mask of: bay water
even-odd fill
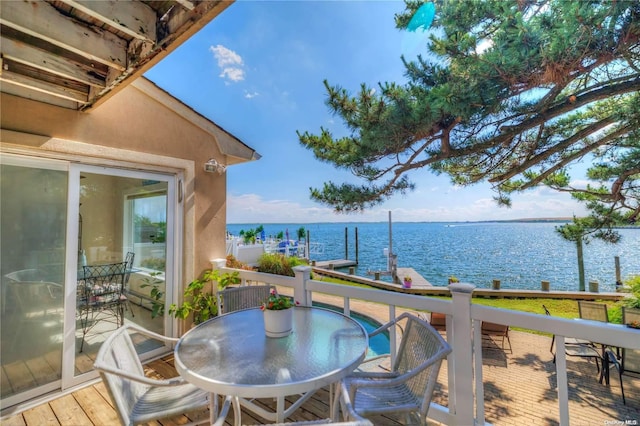
[[[393,254],[397,254],[397,267],[412,267],[434,286],[447,286],[448,276],[455,276],[462,282],[472,283],[480,288],[490,288],[493,279],[501,280],[501,288],[539,290],[541,280],[550,281],[551,290],[578,291],[578,273],[576,244],[563,239],[555,230],[562,222],[393,222],[391,228]],[[310,259],[319,261],[356,258],[355,245],[356,228],[358,236],[358,263],[355,274],[372,278],[367,272],[388,270],[384,250],[389,247],[390,226],[388,222],[347,222],[342,223],[275,224],[227,224],[227,231],[234,235],[262,225],[267,236],[276,236],[279,232],[288,233],[290,239],[296,239],[298,229],[303,228],[309,232],[311,244],[320,248],[312,251]],[[585,281],[598,280],[600,292],[615,292],[615,257],[619,256],[623,280],[632,275],[640,275],[640,227],[617,229],[622,237],[618,244],[610,244],[596,239],[584,245]]]

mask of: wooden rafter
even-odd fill
[[[14,0],[0,2],[0,48],[3,64],[0,80],[0,91],[61,106],[86,110],[96,106],[159,61],[230,5],[229,1],[205,1],[175,0],[159,1],[137,0],[124,1],[106,0]]]

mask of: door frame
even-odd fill
[[[62,359],[62,390],[77,386],[99,376],[95,370],[75,376],[76,344],[76,293],[77,271],[78,241],[78,220],[80,205],[80,176],[82,172],[127,178],[156,180],[167,182],[167,233],[166,237],[165,300],[166,307],[173,302],[172,298],[177,284],[181,275],[182,242],[182,201],[178,196],[178,187],[182,181],[179,173],[167,173],[76,163],[71,163],[69,167],[67,233],[65,281],[64,322],[63,354]],[[164,320],[165,334],[172,337],[175,333],[175,323],[169,315],[165,315]],[[151,358],[166,352],[166,348],[159,348],[144,354],[143,358]]]

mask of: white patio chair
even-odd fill
[[[128,331],[143,334],[148,337],[173,344],[177,343],[178,339],[170,338],[150,331],[135,325],[129,324],[119,328],[108,337],[99,349],[94,365],[95,369],[99,371],[102,379],[116,408],[120,420],[123,425],[136,425],[156,420],[175,416],[194,411],[210,409],[210,416],[205,420],[188,424],[210,423],[214,425],[223,425],[231,404],[236,402],[228,395],[218,413],[218,395],[211,395],[178,377],[162,380],[153,379],[145,376],[143,368]],[[236,424],[239,424],[239,403],[234,412]]]
[[[341,408],[345,417],[349,420],[351,411],[359,416],[366,417],[383,414],[402,414],[418,416],[420,423],[425,426],[428,412],[441,364],[451,351],[451,348],[438,332],[428,323],[409,313],[404,313],[394,320],[377,329],[382,330],[399,325],[403,330],[402,337],[394,364],[389,372],[356,372],[341,381],[334,405],[333,419],[338,419],[338,408]]]
[[[330,424],[336,426],[374,426],[373,423],[366,419],[359,419],[341,422],[332,422],[329,418],[325,419],[304,421],[299,421],[271,424],[270,422],[269,426],[306,426],[319,425]],[[268,426],[265,424],[256,424],[250,426]]]
[[[244,286],[231,288],[227,288],[218,292],[217,297],[219,315],[225,314],[239,310],[244,309],[259,307],[262,303],[268,299],[271,290],[276,287],[268,285],[253,285],[251,286]]]

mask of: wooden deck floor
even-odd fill
[[[519,424],[558,425],[557,378],[550,348],[551,338],[514,330],[510,335],[513,351],[502,351],[497,344],[483,351],[483,373],[485,392],[485,409],[486,421],[497,426],[508,426]],[[623,378],[627,400],[626,405],[622,403],[619,378],[613,372],[610,386],[599,383],[595,364],[585,359],[569,357],[567,363],[569,390],[569,409],[571,425],[581,425],[626,424],[640,424],[640,377],[628,375]],[[12,416],[1,418],[1,426],[25,425],[80,426],[88,425],[109,426],[118,424],[117,416],[104,385],[100,382]],[[329,417],[329,397],[327,389],[321,389],[287,420],[298,421],[324,418]],[[160,377],[174,377],[173,354],[147,364],[148,375]],[[379,305],[352,301],[352,310],[385,322],[384,310]],[[442,367],[434,400],[441,405],[447,406],[447,387],[448,363],[444,362]],[[244,425],[266,423],[251,413],[243,410],[242,416]],[[402,420],[384,417],[373,422],[377,425],[394,425],[403,424]],[[183,416],[152,425],[174,425],[186,423],[187,417]],[[339,304],[338,297],[323,296],[322,302]],[[208,413],[195,413],[195,417],[204,419]],[[227,424],[231,424],[233,417],[232,413]],[[267,405],[273,405],[273,401],[266,401]]]
[[[81,389],[8,418],[3,419],[0,423],[4,426],[81,426],[90,425],[103,426],[118,425],[119,421],[114,407],[104,383],[100,382],[91,386]],[[329,406],[329,393],[328,388],[321,389],[290,417],[286,421],[304,421],[324,419],[330,417]],[[173,363],[173,354],[145,365],[147,376],[157,378],[166,378],[178,376]],[[206,421],[209,415],[208,410],[183,415],[158,422],[147,423],[151,426],[166,425],[179,425],[187,422],[199,420]],[[242,409],[242,424],[256,425],[270,423],[251,412]],[[385,416],[380,416],[375,424],[394,425],[401,425],[400,420]],[[258,402],[265,407],[275,411],[275,400],[264,399]],[[233,425],[233,413],[229,412],[225,425]],[[288,399],[289,403],[293,402],[296,398]]]

